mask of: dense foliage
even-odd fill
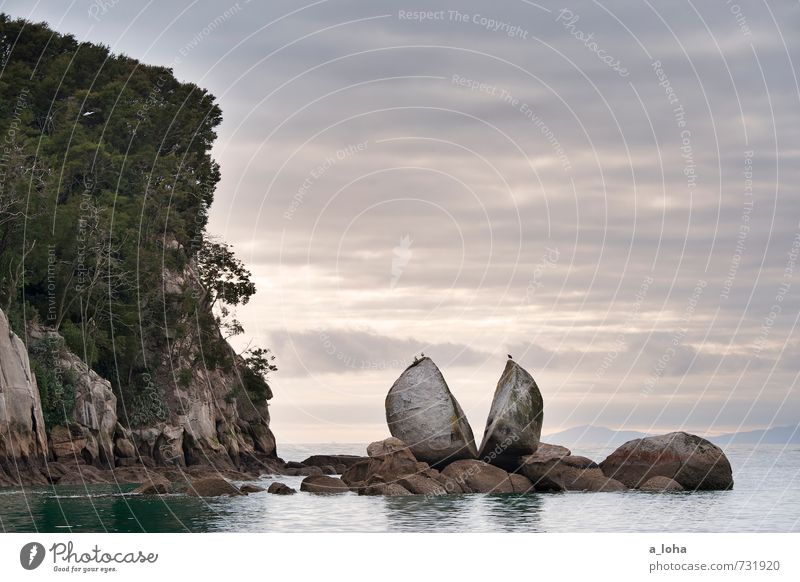
[[[36,377],[42,403],[42,412],[47,430],[59,424],[65,424],[72,420],[71,415],[75,405],[75,392],[74,379],[71,375],[71,370],[61,371],[58,364],[62,350],[65,349],[63,342],[59,337],[49,336],[37,344],[30,353],[32,369]]]
[[[110,54],[107,47],[77,41],[73,36],[56,34],[46,26],[0,15],[0,305],[14,322],[36,319],[61,333],[70,347],[120,392],[143,402],[152,402],[154,370],[169,338],[181,333],[185,318],[202,328],[206,365],[232,365],[229,348],[219,340],[218,324],[229,325],[235,334],[242,331],[238,322],[227,320],[228,308],[246,301],[256,291],[247,272],[226,244],[210,241],[206,234],[208,212],[221,172],[209,154],[222,113],[210,93],[192,84],[179,82],[168,68],[144,65],[131,58]],[[171,297],[165,291],[164,272],[181,273],[187,264],[195,264],[206,292]],[[263,357],[250,368],[267,389]]]

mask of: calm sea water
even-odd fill
[[[179,495],[152,497],[125,495],[133,488],[102,485],[29,488],[22,490],[0,489],[0,529],[7,532],[335,532],[346,531],[371,532],[655,532],[800,532],[800,447],[771,445],[753,446],[738,445],[725,448],[734,469],[735,487],[733,491],[668,494],[663,495],[632,491],[620,493],[569,493],[518,495],[461,495],[432,498],[416,497],[382,498],[351,494],[324,496],[301,493],[288,497],[261,493],[235,498],[198,499]],[[301,460],[311,453],[363,453],[364,445],[282,446],[279,454],[287,460]],[[614,447],[590,447],[572,451],[599,460],[605,457]],[[264,477],[258,484],[266,486],[277,479],[299,490],[302,477]]]

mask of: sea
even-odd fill
[[[288,496],[258,493],[240,497],[196,498],[183,495],[145,496],[129,494],[133,485],[60,486],[0,489],[0,532],[430,532],[800,532],[800,445],[732,445],[724,447],[733,467],[735,487],[729,491],[658,494],[638,491],[614,493],[573,492],[506,495],[492,494],[392,497],[359,496],[355,494],[318,495],[301,492]],[[364,454],[364,444],[330,444],[282,445],[278,453],[286,460],[300,461],[312,454]],[[600,461],[615,448],[607,446],[574,447],[573,453]],[[303,477],[266,476],[254,483],[264,487],[278,480],[298,490]]]

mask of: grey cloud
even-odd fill
[[[399,375],[421,352],[432,358],[441,366],[464,366],[477,365],[490,356],[466,345],[455,343],[428,343],[409,338],[383,336],[369,331],[340,329],[322,329],[317,331],[275,333],[270,337],[273,350],[282,355],[278,363],[282,373],[291,376],[303,376],[328,373],[347,374],[379,370],[393,370]]]
[[[548,13],[523,2],[325,2],[260,31],[267,22],[299,7],[295,2],[280,1],[249,4],[197,44],[175,68],[177,76],[198,82],[219,97],[225,116],[216,152],[224,173],[212,214],[212,229],[234,244],[264,285],[242,316],[246,328],[257,329],[283,362],[279,374],[294,391],[316,373],[333,376],[346,388],[351,369],[323,349],[314,326],[325,328],[341,352],[365,362],[396,362],[380,376],[385,384],[417,350],[473,371],[483,385],[494,386],[496,369],[479,365],[506,348],[547,383],[551,422],[618,424],[636,422],[685,427],[766,423],[776,414],[789,422],[796,398],[778,411],[796,364],[798,300],[789,292],[757,358],[751,356],[781,284],[800,217],[800,200],[793,191],[800,178],[800,109],[795,85],[800,7],[790,3],[770,5],[787,47],[764,6],[741,3],[748,33],[724,3],[668,5],[580,0],[567,6],[579,19],[575,24],[631,71],[621,78],[556,19],[561,6]],[[119,2],[97,24],[86,16],[89,0],[67,7],[52,0],[31,4],[10,0],[2,8],[15,15],[28,15],[153,63],[171,64],[183,46],[228,7],[208,2],[154,5],[123,35],[139,7]],[[526,29],[529,39],[512,38],[472,23],[400,21],[399,10],[451,10],[482,15]],[[309,173],[342,147],[369,140],[366,150],[335,164],[313,182],[289,221],[284,214]],[[753,150],[753,208],[743,249],[736,251],[743,219],[744,151]],[[683,324],[689,328],[651,395],[641,396],[642,385]],[[311,410],[322,389],[314,384],[282,414],[306,426],[297,410]],[[658,59],[686,115],[683,129],[651,64]],[[508,92],[518,103],[452,83],[454,73]],[[601,379],[594,373],[620,333],[629,345]],[[379,421],[365,409],[351,418],[343,406],[327,418],[372,427]],[[679,321],[698,279],[708,284],[688,325]],[[681,130],[688,129],[697,187],[688,188]],[[484,411],[484,391],[465,392],[462,405]],[[552,133],[550,138],[519,109],[526,102]],[[637,312],[635,296],[645,276],[654,279]],[[559,249],[558,263],[542,267],[542,256],[553,246]],[[551,140],[557,140],[572,168],[564,171]],[[187,6],[189,11],[167,31],[165,23]],[[709,386],[700,403],[691,399],[696,386]],[[415,139],[395,139],[412,136],[451,141],[463,147]],[[312,35],[263,60],[268,53],[315,31]],[[392,17],[336,26],[345,22],[383,14]],[[415,74],[440,78],[374,80]],[[466,147],[485,157],[497,171],[467,151]],[[735,262],[729,293],[721,295]],[[414,239],[409,249],[401,248],[404,235]],[[354,406],[381,406],[377,398]],[[277,92],[280,84],[309,71]],[[360,52],[315,69],[323,62]],[[390,48],[412,45],[440,48]]]

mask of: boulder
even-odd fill
[[[274,482],[267,489],[268,493],[280,495],[288,495],[295,494],[296,490],[290,487],[283,483],[279,482]]]
[[[365,483],[370,478],[370,469],[373,463],[371,459],[368,458],[349,467],[341,476],[342,481],[351,487],[356,488],[360,485]]]
[[[366,483],[374,476],[379,475],[387,482],[395,481],[403,476],[416,474],[418,470],[418,461],[404,442],[394,437],[372,443],[367,448],[368,458],[352,465],[342,474],[342,479],[347,485],[356,488]]]
[[[349,492],[349,488],[345,482],[338,478],[324,475],[306,477],[301,483],[300,490],[313,493],[344,493]]]
[[[528,462],[544,462],[572,455],[570,449],[559,445],[556,445],[540,442],[536,452],[528,457]]]
[[[261,487],[251,484],[244,484],[239,488],[242,493],[247,494],[263,492],[266,490]]]
[[[355,455],[327,455],[322,454],[318,455],[313,455],[302,461],[302,464],[306,466],[313,466],[322,467],[331,466],[335,467],[338,472],[342,472],[354,464],[365,459],[366,457]]]
[[[409,475],[400,478],[397,483],[411,493],[421,495],[446,495],[447,491],[442,485],[432,478],[419,474]]]
[[[733,488],[732,468],[729,461],[721,449],[707,440],[684,432],[675,432],[663,435],[632,440],[622,445],[599,465],[605,475],[620,481],[629,487],[639,487],[654,476],[667,477],[674,480],[687,490],[724,490]]]
[[[626,488],[623,484],[604,475],[598,465],[586,457],[567,455],[561,454],[568,449],[560,450],[551,448],[523,458],[518,472],[530,480],[535,491],[587,491],[608,492],[621,491]]]
[[[543,418],[543,400],[539,388],[531,375],[514,361],[509,359],[496,387],[478,457],[486,462],[514,471],[519,464],[519,458],[536,452],[540,440]]]
[[[649,479],[640,486],[640,490],[656,492],[675,492],[684,491],[684,488],[677,482],[669,478],[661,476],[657,476]]]
[[[478,460],[460,460],[450,464],[441,471],[443,477],[450,479],[458,485],[464,493],[514,493],[514,487],[508,473],[500,468]]]
[[[437,482],[438,482],[443,486],[445,490],[448,495],[456,494],[469,493],[469,491],[465,491],[461,484],[457,480],[441,474],[436,477]]]
[[[526,477],[522,475],[516,473],[512,473],[508,475],[513,488],[514,493],[526,493],[533,492],[534,488],[533,483]]]
[[[326,474],[320,467],[311,466],[313,467],[306,467],[298,468],[294,467],[290,468],[284,468],[279,471],[280,474],[290,476],[317,476]]]
[[[186,493],[191,496],[198,497],[233,496],[243,495],[239,488],[221,477],[205,477],[191,482]]]
[[[432,465],[443,464],[460,459],[473,459],[478,455],[472,431],[462,409],[450,391],[440,371],[430,358],[425,357],[408,367],[395,382],[387,394],[385,404],[387,421],[391,434],[409,445],[415,457]]]

